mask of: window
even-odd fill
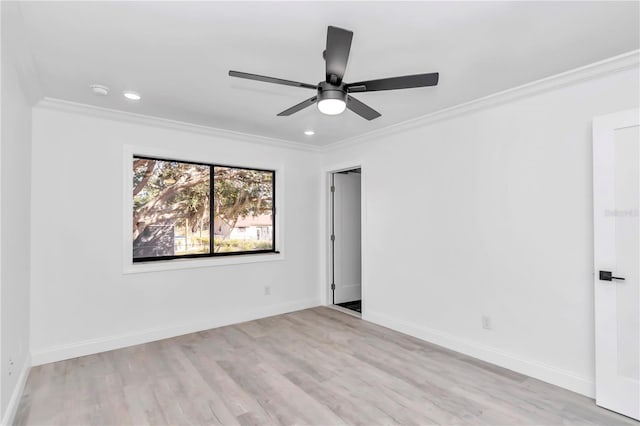
[[[183,258],[220,256],[224,255],[275,252],[275,235],[274,228],[275,172],[271,170],[261,170],[133,156],[133,233],[132,238],[134,262]]]

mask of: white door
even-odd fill
[[[593,123],[594,193],[595,314],[596,367],[596,403],[603,407],[640,420],[640,187],[640,111],[636,109],[595,118]]]
[[[335,287],[334,300],[335,304],[359,300],[361,299],[361,174],[352,172],[350,173],[334,173],[334,180],[335,191],[333,195],[334,202],[333,206],[334,230],[334,279]]]

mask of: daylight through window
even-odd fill
[[[184,162],[135,156],[133,160],[133,262],[191,257],[205,257],[221,255],[275,252],[274,216],[275,171]]]

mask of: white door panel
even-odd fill
[[[334,244],[335,258],[335,299],[334,303],[342,303],[361,299],[361,175],[357,173],[334,173],[334,231],[335,239]]]
[[[594,122],[594,225],[596,345],[596,401],[598,405],[640,420],[640,188],[640,119],[638,109],[596,118]],[[601,277],[600,271],[611,272],[611,276],[625,279]]]

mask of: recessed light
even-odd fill
[[[315,132],[311,130],[308,130],[304,131],[304,134],[308,136],[311,136],[315,134]]]
[[[90,87],[94,94],[102,96],[104,96],[108,95],[109,91],[108,87],[102,85],[96,84],[94,84],[90,86]]]
[[[123,93],[124,97],[130,100],[137,101],[141,99],[141,97],[139,93],[132,91],[124,91]]]

